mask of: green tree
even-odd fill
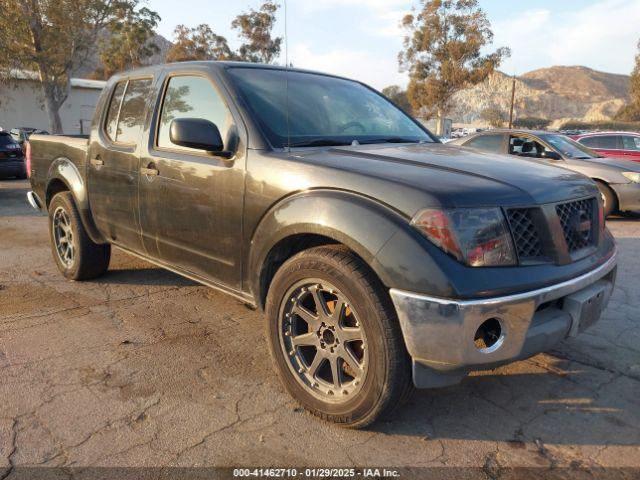
[[[248,12],[242,13],[232,21],[231,27],[239,32],[239,35],[243,42],[237,51],[233,51],[229,46],[227,39],[223,36],[216,34],[208,24],[202,24],[194,28],[189,28],[183,25],[177,25],[174,34],[174,44],[167,53],[166,61],[171,62],[198,60],[237,60],[258,63],[272,63],[280,54],[282,37],[272,38],[272,31],[276,21],[276,15],[279,5],[270,0],[263,3],[259,10],[252,9]]]
[[[514,120],[514,125],[516,128],[529,129],[533,130],[538,129],[546,129],[551,122],[549,119],[536,117],[523,117]]]
[[[640,52],[635,56],[635,67],[630,78],[630,102],[619,110],[615,117],[616,120],[625,121],[640,121]],[[638,43],[638,49],[640,50],[640,40]]]
[[[382,94],[384,95],[392,101],[406,112],[412,115],[412,106],[407,95],[407,91],[396,85],[386,87],[382,90]]]
[[[507,120],[506,114],[499,108],[494,106],[485,109],[480,112],[480,118],[488,123],[491,127],[496,128],[502,128]]]
[[[94,78],[107,79],[115,73],[142,66],[151,57],[159,52],[159,48],[152,41],[155,36],[155,30],[161,17],[155,12],[145,7],[137,10],[133,4],[117,10],[115,19],[108,27],[108,38],[102,41],[100,47],[100,58],[101,64],[92,75]]]
[[[436,114],[438,119],[438,135],[442,132],[444,119],[450,108],[453,95],[460,90],[484,81],[510,53],[509,48],[500,48],[486,55],[482,54],[483,47],[492,43],[493,37],[490,24],[485,13],[479,6],[477,0],[421,0],[419,11],[405,16],[401,23],[406,32],[403,51],[399,55],[400,68],[409,72],[408,95],[415,111],[430,117]]]
[[[166,62],[176,62],[202,60],[235,60],[236,56],[231,50],[225,37],[217,34],[206,24],[201,24],[194,28],[189,28],[184,25],[179,25],[175,28],[174,33],[175,40],[173,45],[167,53]]]
[[[58,133],[62,131],[62,127],[59,110],[68,97],[70,90],[70,74],[76,69],[86,64],[96,44],[100,32],[107,28],[137,5],[137,0],[3,0],[0,9],[0,76],[3,81],[14,76],[16,70],[26,70],[34,73],[43,92],[45,108],[49,118],[49,127],[52,132]]]
[[[239,31],[239,36],[245,41],[240,47],[238,51],[238,55],[241,60],[256,63],[272,63],[280,54],[282,41],[282,37],[272,38],[271,33],[276,21],[276,13],[279,8],[278,4],[270,0],[263,3],[258,11],[251,9],[249,12],[238,15],[233,21],[231,25],[233,29]]]

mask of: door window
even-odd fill
[[[157,139],[157,146],[161,148],[168,148],[177,150],[202,153],[200,150],[180,146],[171,142],[169,133],[172,120],[179,118],[188,118],[205,119],[215,124],[218,128],[226,146],[228,142],[228,137],[233,121],[231,114],[223,100],[209,80],[203,77],[195,76],[178,76],[170,78],[167,86],[160,116]]]
[[[632,150],[636,151],[640,150],[640,137],[626,136],[622,136],[623,145],[623,149],[626,150]]]
[[[550,151],[547,147],[531,138],[512,136],[509,142],[509,154],[531,158],[543,158],[543,152]]]
[[[474,138],[464,144],[464,146],[478,149],[484,151],[495,153],[502,153],[503,135],[490,134],[488,135],[481,135]]]
[[[146,111],[146,102],[148,98],[152,80],[150,79],[137,79],[135,80],[119,82],[116,86],[108,110],[105,125],[105,133],[111,140],[117,143],[132,144],[136,144],[144,121],[144,115]]]
[[[620,148],[618,142],[618,137],[610,135],[600,135],[595,137],[589,137],[594,140],[589,140],[594,144],[587,143],[583,143],[586,145],[594,148],[603,149],[616,149]]]
[[[125,93],[120,110],[116,139],[116,143],[137,144],[144,121],[144,115],[146,111],[146,102],[149,97],[149,93],[151,85],[151,79],[129,80]]]
[[[122,99],[126,86],[126,81],[122,81],[117,84],[114,90],[108,110],[105,125],[105,133],[112,141],[116,142],[116,136],[118,116]]]

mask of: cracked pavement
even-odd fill
[[[325,423],[303,412],[282,388],[271,366],[260,312],[251,311],[234,299],[114,250],[109,273],[96,281],[77,283],[65,280],[57,271],[50,252],[45,216],[32,211],[26,202],[27,181],[0,181],[0,478],[4,478],[13,466],[34,465],[61,466],[442,466],[481,467],[490,478],[509,466],[585,469],[602,466],[640,467],[640,218],[619,218],[608,221],[621,249],[617,288],[600,323],[577,338],[565,341],[551,352],[491,371],[476,373],[453,388],[417,392],[399,412],[365,431],[349,431]]]

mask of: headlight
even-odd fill
[[[635,183],[640,183],[640,173],[634,172],[622,172],[623,177],[624,176],[632,182]]]
[[[510,266],[518,264],[512,240],[502,211],[497,208],[484,208],[434,209],[430,208],[419,211],[411,223],[418,229],[434,244],[459,261],[473,267],[500,266]]]

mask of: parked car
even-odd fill
[[[563,135],[541,131],[537,132],[522,130],[494,130],[489,132],[484,132],[449,143],[472,148],[480,151],[513,155],[525,159],[530,159],[565,168],[586,175],[595,181],[600,191],[606,216],[618,211],[640,211],[640,165],[633,162],[602,157],[592,150]]]
[[[0,178],[26,178],[26,171],[24,157],[21,145],[15,141],[9,133],[5,131],[0,131]]]
[[[30,127],[21,127],[17,128],[14,128],[10,130],[11,135],[18,143],[22,145],[25,141],[29,139],[30,135],[35,134],[46,135],[50,134],[47,131]]]
[[[616,274],[616,246],[604,223],[597,187],[584,175],[532,162],[517,163],[504,156],[489,156],[442,145],[427,129],[368,86],[347,79],[283,67],[227,62],[185,62],[122,73],[109,80],[98,102],[89,139],[34,135],[30,138],[31,205],[48,212],[53,259],[64,276],[77,281],[98,277],[107,271],[112,246],[224,292],[266,312],[266,338],[285,388],[308,410],[325,419],[352,427],[367,425],[399,404],[413,384],[424,389],[457,383],[471,370],[486,369],[544,351],[596,322],[610,297]]]
[[[590,148],[603,156],[611,158],[615,158],[640,162],[640,134],[628,132],[610,132],[606,133],[590,133],[573,136],[571,137],[581,144]]]

